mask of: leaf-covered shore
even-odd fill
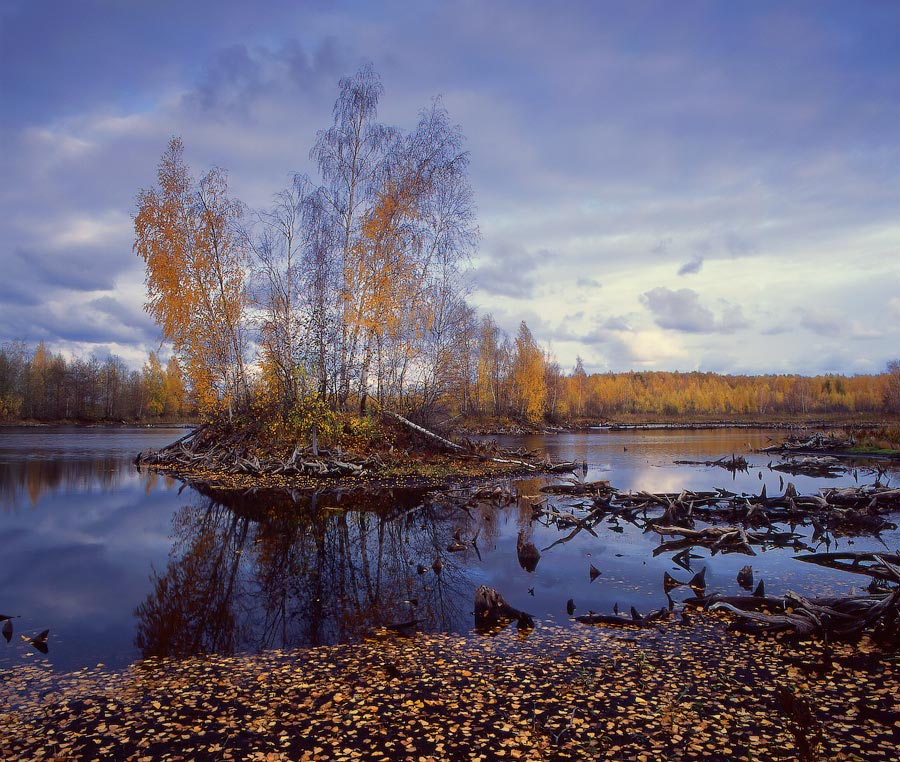
[[[894,759],[900,736],[900,670],[897,653],[867,648],[867,643],[834,645],[828,658],[822,658],[822,645],[729,633],[715,615],[698,614],[690,622],[637,632],[591,628],[568,630],[541,626],[521,640],[511,629],[495,637],[441,635],[372,639],[361,644],[237,656],[200,656],[182,661],[148,660],[116,674],[99,668],[59,676],[38,665],[0,672],[0,748],[9,759],[377,760],[552,759]]]

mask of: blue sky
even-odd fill
[[[900,4],[888,0],[769,2],[296,2],[252,3],[160,0],[2,0],[0,15],[0,340],[44,341],[55,350],[104,356],[111,351],[138,365],[159,341],[158,331],[144,313],[142,264],[132,252],[134,195],[154,182],[156,164],[171,134],[181,135],[195,172],[216,164],[229,169],[232,191],[251,207],[264,207],[295,171],[313,171],[308,154],[317,130],[328,126],[339,79],[371,60],[386,86],[379,116],[387,123],[410,129],[420,109],[438,94],[466,135],[482,240],[471,271],[472,303],[513,333],[522,318],[568,370],[580,354],[589,370],[670,369],[762,373],[879,372],[900,350]]]

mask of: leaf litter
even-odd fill
[[[357,644],[237,656],[208,655],[184,659],[148,659],[117,673],[96,668],[61,675],[38,663],[0,671],[0,749],[8,759],[107,760],[374,760],[777,759],[894,760],[900,737],[900,674],[897,651],[877,649],[864,638],[854,645],[727,633],[724,616],[699,612],[688,626],[668,622],[647,630],[566,629],[541,625],[526,637],[510,628],[493,637],[430,635],[373,639]]]

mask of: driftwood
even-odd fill
[[[685,540],[692,545],[703,545],[710,548],[713,554],[720,551],[724,553],[735,552],[745,553],[749,555],[757,555],[750,545],[750,539],[743,527],[712,527],[696,530],[674,526],[654,526],[650,529],[662,535],[682,536],[684,540],[678,542],[679,547]],[[664,543],[667,550],[672,549],[676,543]],[[657,548],[653,555],[658,555],[661,549]]]
[[[574,495],[604,495],[610,493],[610,484],[609,480],[586,481],[575,479],[570,479],[568,483],[549,485],[541,488],[541,492],[547,494]]]
[[[453,442],[410,421],[404,417],[390,411],[384,411],[384,415],[401,424],[427,439],[440,445],[445,449],[455,452],[491,462],[515,465],[534,471],[540,470],[539,466],[534,463],[525,460],[502,457],[496,457],[488,456]]]
[[[876,484],[845,488],[823,489],[819,495],[799,495],[793,484],[788,483],[782,495],[767,496],[765,485],[759,495],[739,495],[720,489],[715,492],[652,493],[640,492],[623,494],[613,491],[611,499],[601,502],[612,512],[632,518],[643,514],[647,525],[662,524],[671,527],[691,528],[695,520],[710,522],[724,521],[737,522],[749,527],[771,527],[774,523],[813,524],[824,533],[846,534],[873,533],[896,527],[880,515],[900,509],[900,490]],[[660,518],[646,518],[647,511],[665,509]],[[767,535],[765,542],[776,540],[790,541],[790,536],[779,538]],[[597,499],[594,505],[602,505]]]
[[[773,453],[778,452],[826,452],[847,450],[856,445],[854,438],[841,439],[831,434],[816,433],[812,435],[791,435],[780,443],[759,449],[759,452]]]
[[[474,506],[481,502],[492,502],[501,505],[507,505],[515,502],[516,498],[515,492],[505,485],[485,485],[474,490],[471,494],[466,504],[469,506]]]
[[[258,446],[258,432],[251,427],[236,430],[225,424],[200,426],[169,445],[154,451],[139,453],[135,459],[135,465],[159,468],[185,475],[201,473],[214,474],[264,476],[299,476],[325,478],[344,477],[363,477],[385,469],[385,464],[377,454],[364,458],[343,452],[338,446],[331,450],[320,447],[315,436],[309,446],[293,445],[289,453],[266,450]],[[545,466],[534,456],[515,458],[511,454],[488,455],[451,441],[391,411],[384,411],[385,416],[431,442],[459,456],[477,458],[483,461],[513,465],[531,471],[572,469],[573,463]]]
[[[857,635],[868,629],[885,630],[888,636],[896,638],[900,619],[900,589],[890,594],[848,597],[842,598],[820,598],[808,599],[796,593],[789,592],[777,602],[783,613],[762,613],[754,608],[743,608],[726,601],[718,601],[709,606],[710,610],[726,610],[738,616],[738,621],[731,625],[733,629],[750,632],[766,632],[791,631],[800,636],[815,635],[849,637]]]
[[[747,460],[742,456],[735,456],[733,453],[730,458],[724,456],[716,460],[708,461],[675,460],[674,463],[680,465],[701,465],[709,467],[718,467],[723,468],[731,472],[742,471],[747,471],[749,466]]]
[[[383,411],[383,414],[388,417],[427,439],[438,444],[444,449],[450,450],[459,453],[463,453],[475,457],[482,458],[486,457],[467,448],[453,442],[419,425],[396,413],[389,411]]]
[[[688,599],[685,604],[701,606],[710,610],[725,610],[738,618],[731,628],[749,632],[766,632],[789,631],[801,636],[816,635],[827,637],[854,637],[870,630],[876,638],[895,642],[900,635],[900,587],[877,594],[857,596],[808,598],[791,591],[780,597],[759,595],[727,597],[716,595]],[[839,554],[818,554],[804,559],[834,568],[863,573],[876,573],[890,583],[900,585],[900,566],[896,565],[897,554]],[[854,564],[842,564],[848,556],[853,557]],[[864,561],[874,562],[863,571]]]
[[[843,474],[846,469],[839,459],[829,456],[792,456],[778,464],[769,464],[769,470],[796,475],[803,475],[824,478],[830,478]]]
[[[491,631],[503,626],[511,621],[517,621],[517,627],[529,629],[534,627],[533,618],[528,614],[509,605],[498,591],[483,585],[476,589],[474,599],[475,629],[482,632]]]
[[[833,552],[794,556],[797,560],[851,573],[862,574],[884,581],[900,583],[900,576],[897,571],[900,566],[900,553],[841,552]]]
[[[579,623],[596,626],[600,625],[635,628],[646,628],[654,626],[656,622],[668,618],[671,614],[665,607],[641,616],[633,606],[630,617],[617,614],[610,615],[591,613],[573,618]]]
[[[233,431],[223,427],[204,425],[159,450],[139,453],[135,460],[137,466],[160,467],[176,473],[187,474],[201,472],[232,475],[239,474],[258,476],[359,477],[384,468],[384,463],[377,454],[363,459],[344,452],[338,447],[331,451],[318,447],[294,445],[289,455],[273,452],[260,453],[255,446],[255,432],[250,429]]]

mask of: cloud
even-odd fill
[[[639,300],[652,314],[657,325],[663,328],[689,333],[732,333],[748,325],[740,307],[723,302],[722,316],[718,319],[711,310],[700,303],[698,293],[690,289],[681,289],[674,291],[666,287],[657,287],[641,295]]]
[[[803,308],[799,310],[801,315],[799,324],[814,334],[825,337],[836,337],[841,335],[845,332],[846,326],[844,319],[835,312],[817,308]]]
[[[883,338],[886,334],[880,328],[865,324],[861,321],[857,320],[851,320],[849,324],[847,333],[852,339],[871,340]]]
[[[896,319],[900,320],[900,297],[894,297],[888,300],[888,311],[891,316]]]
[[[219,119],[237,116],[246,117],[258,115],[260,102],[274,97],[301,98],[306,102],[313,97],[333,97],[335,83],[353,65],[348,55],[342,53],[333,37],[326,37],[311,56],[296,39],[287,40],[280,49],[236,44],[217,51],[197,85],[182,97],[182,106],[189,110],[196,110]]]
[[[703,256],[697,255],[691,260],[680,267],[677,274],[680,276],[699,273],[703,265],[704,260]]]
[[[156,163],[171,133],[182,135],[195,175],[214,164],[228,168],[231,191],[252,207],[265,206],[296,170],[315,173],[307,153],[317,130],[328,127],[339,77],[351,74],[363,60],[372,60],[386,87],[379,111],[384,122],[409,128],[420,108],[438,92],[466,135],[483,244],[472,302],[501,315],[512,331],[524,316],[542,343],[561,335],[560,360],[565,366],[598,347],[607,363],[649,362],[656,346],[659,366],[730,363],[724,335],[740,330],[745,368],[815,371],[818,360],[845,349],[848,366],[883,365],[900,344],[900,289],[896,274],[898,190],[887,169],[900,163],[896,78],[900,57],[894,38],[900,7],[882,3],[844,9],[838,4],[767,4],[750,10],[728,4],[692,4],[648,14],[642,4],[556,6],[510,2],[447,4],[293,2],[273,0],[262,14],[255,7],[202,0],[178,4],[31,1],[0,4],[0,90],[4,95],[0,132],[0,340],[28,335],[84,337],[129,340],[121,327],[141,318],[142,279],[127,220],[138,189],[154,183]],[[705,295],[734,293],[738,282],[742,307]],[[677,275],[692,278],[695,290],[676,289]],[[579,313],[600,318],[565,321],[556,316]],[[683,355],[668,356],[664,341],[676,342]],[[146,335],[135,327],[136,348]]]
[[[601,326],[607,330],[616,331],[631,331],[632,328],[628,319],[627,316],[610,316],[602,321]]]
[[[544,249],[529,251],[519,246],[502,243],[494,248],[487,260],[478,265],[475,271],[475,282],[477,287],[488,294],[500,295],[520,299],[532,298],[538,283],[536,273],[538,269],[554,260],[554,254]]]
[[[651,368],[663,366],[679,367],[687,369],[692,362],[691,356],[685,347],[673,341],[661,331],[651,330],[621,334],[610,340],[605,352],[610,368]]]

